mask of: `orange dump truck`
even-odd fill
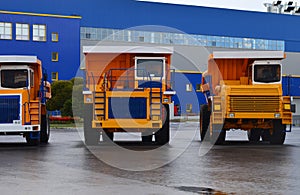
[[[84,96],[84,108],[85,112],[84,125],[85,144],[92,145],[99,143],[100,132],[104,141],[113,140],[114,136],[114,132],[141,132],[142,142],[152,142],[152,136],[154,135],[156,144],[164,144],[168,143],[170,138],[169,127],[169,105],[171,102],[171,97],[174,93],[171,88],[171,76],[170,65],[173,48],[169,47],[152,47],[130,46],[103,46],[91,47],[88,46],[83,48],[85,56],[86,88],[83,92]]]
[[[41,61],[35,56],[6,56],[2,55],[0,58],[0,78],[1,82],[0,91],[0,135],[23,135],[26,139],[27,143],[31,145],[35,145],[41,142],[46,143],[48,142],[50,131],[46,109],[46,100],[51,97],[51,90],[50,85],[46,80],[46,75],[42,70]]]
[[[226,131],[233,129],[247,130],[249,141],[254,142],[262,140],[270,142],[272,144],[284,144],[286,133],[286,126],[292,126],[292,114],[291,97],[282,95],[282,65],[281,60],[285,58],[284,52],[280,51],[225,51],[223,52],[215,52],[209,57],[208,64],[208,70],[203,73],[202,90],[207,100],[207,104],[201,106],[200,113],[200,134],[202,140],[209,139],[214,144],[220,144],[225,141]]]

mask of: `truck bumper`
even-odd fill
[[[160,120],[155,121],[151,120],[150,121],[145,119],[108,119],[110,120],[100,121],[93,121],[93,128],[106,128],[125,129],[145,129],[162,128],[162,121]]]
[[[32,132],[39,132],[40,130],[40,125],[26,125],[10,124],[0,124],[0,132],[3,133],[10,133],[17,132],[21,133]]]
[[[282,123],[285,124],[292,124],[292,113],[290,112],[281,112],[275,113],[275,112],[273,113],[228,113],[226,117],[226,119],[275,119],[282,120]]]

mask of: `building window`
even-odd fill
[[[186,91],[190,91],[188,92],[192,91],[192,84],[186,84]]]
[[[85,38],[87,39],[91,39],[91,33],[86,33],[85,36],[86,34]]]
[[[57,81],[58,79],[58,72],[52,72],[51,75],[51,80],[53,81]]]
[[[187,104],[186,107],[186,112],[188,113],[192,113],[192,104]]]
[[[58,33],[52,33],[51,38],[53,43],[54,42],[58,42]]]
[[[12,39],[12,23],[0,22],[0,39]]]
[[[58,52],[52,52],[52,61],[58,61]]]
[[[29,40],[29,24],[26,24],[16,23],[16,40]]]
[[[46,41],[46,25],[33,25],[33,41]]]
[[[196,91],[199,92],[201,91],[201,84],[196,84]]]

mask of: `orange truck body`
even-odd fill
[[[282,91],[282,68],[281,60],[285,58],[284,52],[278,51],[231,51],[226,52],[215,52],[209,57],[208,64],[208,70],[203,73],[203,79],[202,92],[206,95],[208,104],[202,107],[202,115],[206,114],[207,116],[200,117],[200,123],[205,125],[209,130],[209,136],[213,142],[221,143],[224,141],[226,131],[233,129],[240,129],[248,131],[248,136],[250,141],[259,141],[260,137],[265,141],[269,141],[276,144],[282,144],[285,138],[286,126],[292,124],[291,100],[289,96],[283,96]],[[202,138],[204,138],[205,127],[201,129]]]
[[[40,142],[48,142],[50,129],[47,122],[46,100],[51,98],[51,88],[50,83],[43,79],[44,76],[41,61],[35,56],[1,56],[0,57],[1,84],[0,89],[0,109],[2,113],[0,119],[0,135],[23,135],[29,144],[37,144]]]
[[[85,110],[89,110],[86,116],[92,114],[91,118],[85,118],[85,135],[87,144],[90,132],[94,133],[98,140],[98,132],[101,132],[113,139],[113,132],[140,132],[144,135],[142,138],[149,141],[153,132],[160,132],[164,127],[166,118],[166,112],[168,115],[168,106],[171,102],[171,95],[172,95],[170,79],[171,75],[170,68],[172,49],[167,47],[161,48],[148,47],[106,46],[100,46],[96,47],[84,47],[86,80],[86,91],[84,91],[84,101],[86,108]],[[161,142],[169,142],[169,132],[166,139]],[[170,131],[167,126],[165,131]],[[96,143],[97,139],[91,142]],[[91,106],[91,110],[86,107]],[[158,133],[153,133],[159,137]]]

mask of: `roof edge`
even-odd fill
[[[79,16],[70,16],[64,15],[48,14],[37,13],[25,12],[18,12],[10,11],[0,10],[0,14],[8,14],[23,15],[35,16],[48,17],[66,18],[73,19],[80,19],[83,17]]]

